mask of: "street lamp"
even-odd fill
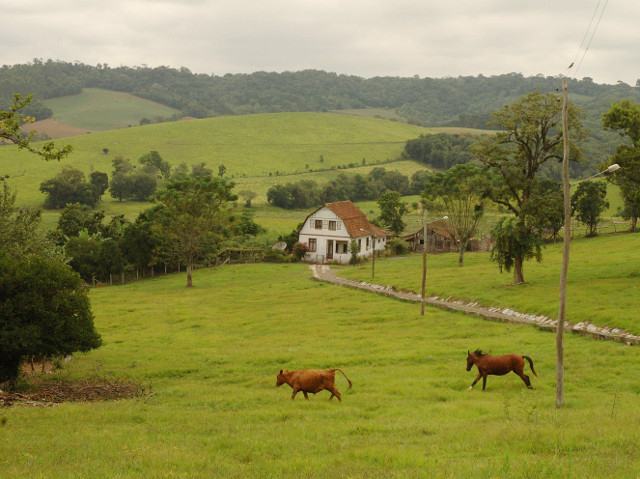
[[[564,407],[564,367],[563,363],[564,351],[563,338],[565,321],[566,303],[566,291],[569,257],[569,247],[571,232],[571,215],[570,192],[568,162],[569,156],[569,143],[567,119],[568,111],[568,90],[566,80],[564,77],[562,83],[564,100],[562,113],[563,121],[564,152],[563,161],[563,187],[565,222],[564,229],[562,266],[559,287],[559,310],[556,328],[556,408]],[[621,167],[617,164],[612,164],[605,170],[585,179],[586,180],[616,171]]]
[[[425,287],[426,285],[426,276],[427,260],[426,258],[428,241],[427,240],[428,229],[427,224],[427,220],[428,216],[427,211],[427,207],[428,206],[424,205],[423,214],[423,244],[422,267],[423,265],[422,273],[421,296],[421,315],[424,316]],[[448,216],[443,216],[442,219],[448,219]]]

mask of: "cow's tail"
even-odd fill
[[[533,365],[532,359],[529,357],[525,355],[521,356],[528,361],[530,366],[531,370],[536,377],[538,377],[538,375],[535,371]]]
[[[337,369],[333,369],[333,371],[339,371],[343,374],[347,381],[348,381],[349,385],[348,389],[351,389],[352,387],[352,383],[351,381],[341,369],[335,368]]]

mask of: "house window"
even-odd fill
[[[361,251],[362,249],[362,240],[360,239],[358,239],[358,250]]]
[[[340,254],[344,254],[348,253],[348,243],[346,242],[336,242],[336,253]]]
[[[328,225],[328,229],[334,231],[338,228],[337,227],[336,221],[329,221]]]
[[[370,245],[370,240],[368,236],[366,239],[366,250],[368,250]]]
[[[312,252],[316,252],[317,250],[317,240],[314,238],[309,238],[308,243],[309,251]]]
[[[321,220],[315,220],[315,229],[322,229],[323,223],[323,221]]]

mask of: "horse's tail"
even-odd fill
[[[341,369],[336,368],[331,371],[340,371],[344,376],[347,380],[349,384],[348,390],[352,388],[352,383],[351,381]]]
[[[538,374],[535,372],[532,359],[529,357],[525,355],[521,356],[528,361],[530,366],[531,370],[536,377],[538,377]]]

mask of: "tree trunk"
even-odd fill
[[[187,265],[187,283],[186,287],[192,287],[192,265],[193,264],[189,263]]]
[[[514,259],[514,284],[520,284],[524,283],[523,272],[523,258],[520,256],[516,256]]]

